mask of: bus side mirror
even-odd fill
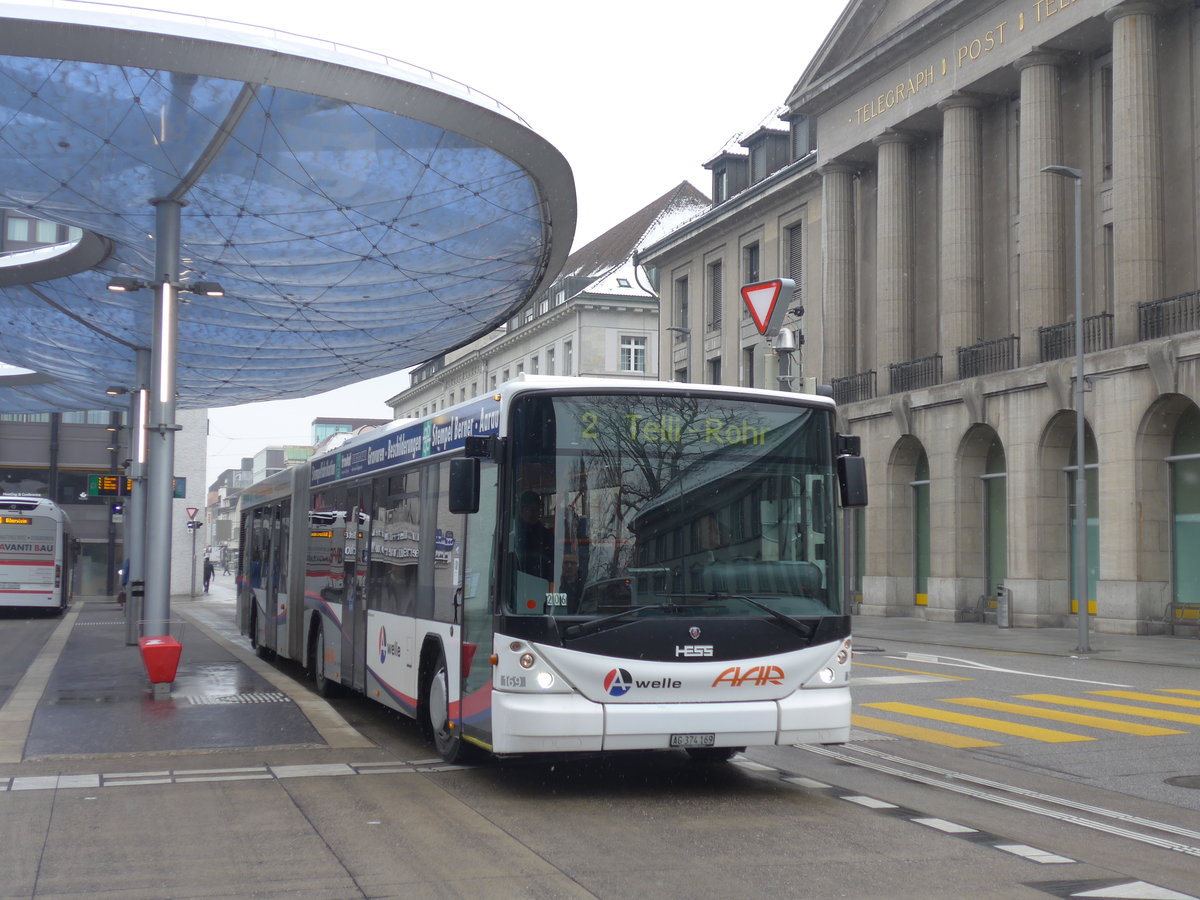
[[[867,483],[865,459],[860,456],[838,456],[836,462],[840,493],[841,507],[846,508],[863,507],[867,506]]]
[[[478,458],[455,458],[450,461],[450,470],[448,500],[449,511],[453,514],[470,514],[478,512],[480,499],[480,462]]]

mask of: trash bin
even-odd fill
[[[997,586],[996,601],[996,621],[999,628],[1011,628],[1010,593],[1003,585]]]
[[[168,636],[141,637],[138,643],[149,679],[152,684],[172,683],[175,679],[181,653],[181,644],[175,638]]]

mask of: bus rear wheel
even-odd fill
[[[318,695],[324,698],[333,697],[336,691],[336,684],[326,676],[324,667],[325,655],[325,640],[322,625],[318,622],[315,627],[315,631],[312,642],[312,652],[310,656],[311,670],[314,681],[314,686]]]
[[[260,659],[267,660],[271,659],[274,655],[271,650],[260,643],[258,635],[258,620],[257,608],[251,614],[251,619],[249,631],[249,641],[252,648]]]

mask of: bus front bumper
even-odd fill
[[[728,703],[595,703],[577,694],[555,693],[539,694],[492,691],[493,752],[500,755],[529,753],[653,749],[671,749],[673,735],[713,735],[711,746],[724,747],[846,742],[850,735],[850,689],[842,688],[797,691],[783,700]]]

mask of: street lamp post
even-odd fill
[[[1082,289],[1082,170],[1060,165],[1042,167],[1041,172],[1071,179],[1074,187],[1074,220],[1075,242],[1074,267],[1075,289],[1074,298],[1076,374],[1074,391],[1076,419],[1075,486],[1075,579],[1078,598],[1078,652],[1090,652],[1089,631],[1089,591],[1087,557],[1087,495],[1085,465],[1085,442],[1084,393],[1085,388]]]

